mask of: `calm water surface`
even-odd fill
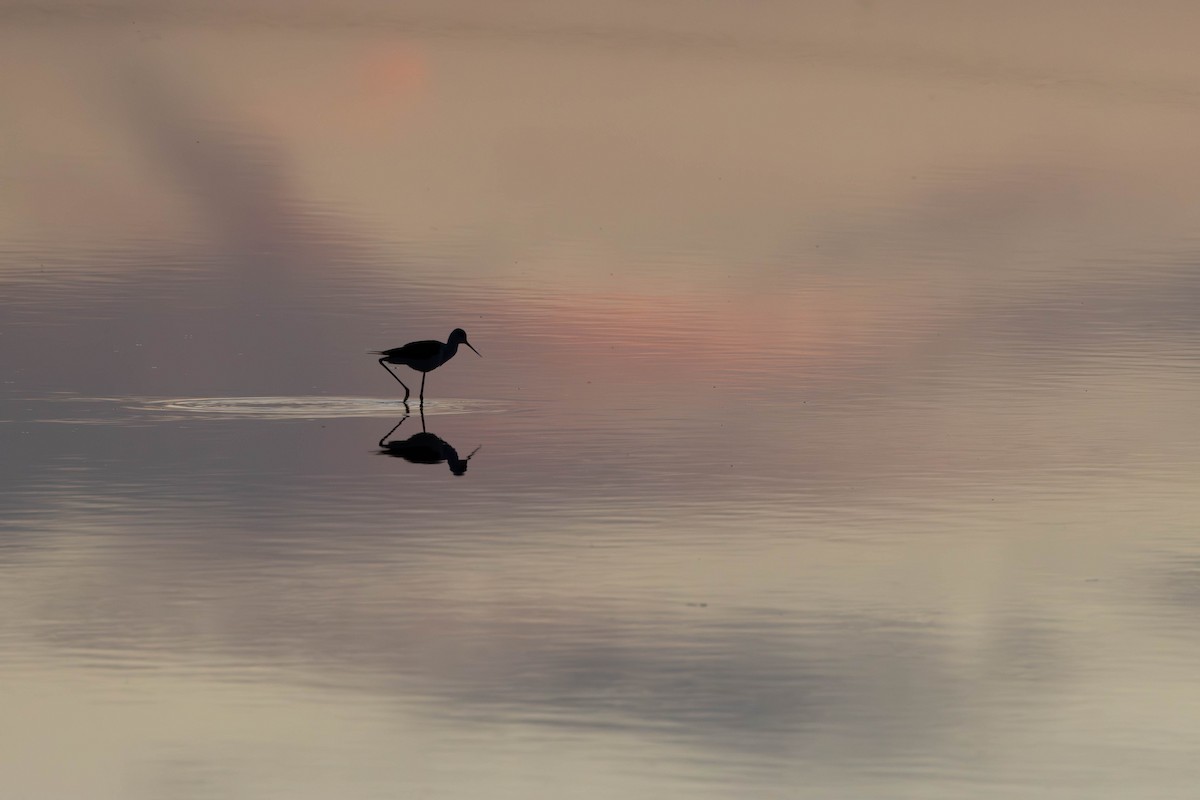
[[[1200,160],[1199,12],[1186,3],[1124,4],[761,3],[557,5],[118,2],[9,4],[0,20],[0,414],[0,795],[16,798],[880,798],[1195,797],[1200,745],[1200,425]],[[423,419],[367,353],[462,326],[476,346],[429,376]]]

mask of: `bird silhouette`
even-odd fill
[[[403,401],[406,405],[410,394],[409,387],[388,367],[389,363],[407,366],[422,373],[422,382],[419,397],[423,407],[423,393],[426,374],[447,362],[456,354],[459,344],[464,344],[481,357],[480,353],[467,341],[467,335],[463,329],[457,328],[451,332],[446,343],[434,340],[414,341],[399,347],[383,351],[371,351],[375,355],[380,355],[379,363],[404,387],[406,393]]]

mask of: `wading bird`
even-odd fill
[[[463,328],[454,329],[445,343],[434,340],[426,340],[411,342],[400,347],[382,351],[373,351],[372,354],[380,355],[379,363],[404,387],[406,393],[403,401],[406,405],[410,394],[409,388],[387,364],[397,364],[407,366],[422,373],[422,382],[419,396],[422,407],[425,374],[439,367],[448,361],[456,354],[459,344],[464,344],[479,356],[482,356],[467,340],[467,336]]]

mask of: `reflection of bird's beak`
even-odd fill
[[[475,352],[477,356],[482,357],[480,353],[468,342],[464,341],[464,344],[468,347],[474,352]]]

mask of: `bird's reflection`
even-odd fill
[[[452,474],[462,476],[466,471],[468,462],[481,447],[477,447],[465,458],[460,458],[455,448],[439,437],[425,430],[425,419],[422,407],[420,411],[422,431],[402,441],[398,440],[388,441],[389,437],[412,415],[406,413],[397,424],[379,440],[380,454],[402,458],[412,463],[431,464],[447,463]]]

